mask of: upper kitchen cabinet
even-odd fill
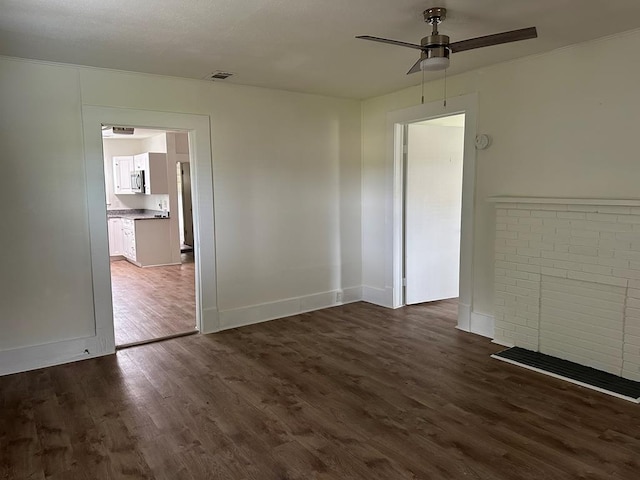
[[[113,156],[113,169],[114,191],[115,194],[132,194],[133,192],[131,186],[131,174],[134,169],[134,156]]]
[[[167,159],[166,153],[158,153],[148,152],[133,156],[133,164],[134,170],[140,170],[144,171],[145,183],[145,194],[169,194]]]

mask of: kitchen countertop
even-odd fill
[[[129,209],[125,210],[107,210],[107,218],[122,218],[134,220],[164,220],[169,218],[168,213],[166,217],[162,217],[162,211],[139,209]]]

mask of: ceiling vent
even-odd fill
[[[115,126],[111,128],[114,134],[129,135],[133,135],[134,131],[134,127],[119,127]]]
[[[102,126],[102,137],[108,137],[116,135],[134,135],[134,127]]]
[[[210,74],[205,77],[204,78],[208,80],[224,80],[234,75],[233,73],[222,71],[217,71]]]

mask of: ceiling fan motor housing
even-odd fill
[[[438,29],[438,24],[442,22],[446,17],[446,8],[440,7],[434,7],[426,10],[422,13],[426,22],[433,26],[433,30],[432,34],[425,37],[421,40],[421,46],[424,47],[421,56],[421,60],[437,58],[449,59],[450,52],[449,45],[450,40],[448,36],[439,34]]]
[[[449,44],[449,37],[445,35],[430,35],[421,39],[421,46],[425,47],[421,56],[422,59],[429,58],[449,58],[450,53]]]

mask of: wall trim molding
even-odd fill
[[[104,354],[114,353],[115,345],[107,231],[106,209],[104,204],[105,192],[104,163],[101,132],[101,125],[144,126],[150,128],[185,131],[189,133],[189,148],[192,168],[193,210],[195,250],[196,325],[199,331],[208,332],[217,331],[217,294],[215,252],[213,178],[212,164],[210,117],[205,115],[151,111],[83,104],[82,109],[82,119],[87,195],[94,298],[96,337],[105,345]]]
[[[487,198],[487,202],[499,204],[504,203],[523,204],[557,205],[562,210],[567,210],[561,206],[576,205],[619,206],[640,207],[640,199],[608,198],[580,198],[558,197],[530,197],[508,196],[492,196]],[[625,214],[621,210],[620,214]]]
[[[100,341],[98,336],[74,339],[0,351],[0,376],[22,372],[98,357],[115,352],[108,349],[106,344]]]
[[[206,308],[202,310],[201,333],[205,334],[288,317],[304,313],[361,301],[392,309],[397,308],[393,306],[393,288],[387,287],[383,289],[362,285],[302,296],[220,311],[215,308]],[[8,350],[0,351],[0,376],[68,363],[115,353],[115,349],[104,340],[113,331],[94,336]],[[491,338],[493,334],[494,317],[470,311],[469,306],[459,303],[459,317],[468,319],[462,324],[458,324],[457,329]],[[491,342],[508,347],[514,346],[493,340]]]
[[[292,316],[299,314],[355,302],[362,300],[362,288],[358,286],[334,290],[254,305],[219,311],[219,330],[225,330]],[[338,301],[339,296],[344,300]]]
[[[342,290],[342,304],[354,303],[355,302],[362,301],[363,297],[363,286],[356,286],[354,287],[347,287]]]
[[[470,332],[476,334],[489,338],[493,339],[494,335],[494,328],[495,320],[493,316],[479,313],[472,311],[470,319]]]
[[[458,323],[456,328],[463,331],[471,332],[471,316],[472,314],[471,309],[471,305],[463,303],[460,299],[458,305]]]
[[[393,300],[394,296],[392,287],[387,287],[383,289],[364,285],[362,287],[362,300],[369,303],[388,308],[395,308]]]
[[[471,306],[459,302],[458,307],[458,324],[456,328],[462,331],[472,333],[493,339],[494,335],[494,330],[495,320],[493,316],[479,313],[471,311]]]

